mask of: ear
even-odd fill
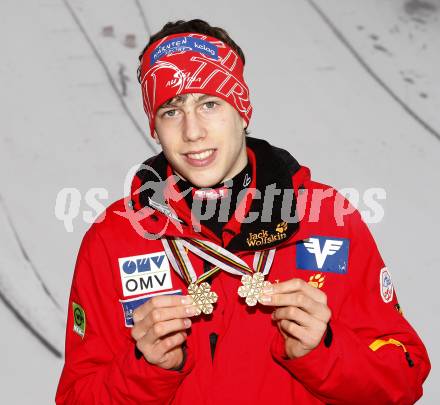
[[[246,131],[248,127],[248,124],[244,118],[242,118],[242,124],[243,132],[245,136],[247,135]]]
[[[159,145],[161,144],[157,133],[155,129],[154,132],[152,136],[156,143]]]
[[[242,124],[243,130],[247,127],[247,123],[243,117],[242,118]]]

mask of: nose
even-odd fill
[[[184,140],[189,141],[196,141],[206,136],[206,130],[203,124],[200,119],[194,111],[186,111],[184,117],[183,134]]]

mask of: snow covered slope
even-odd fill
[[[419,0],[397,1],[388,1],[376,0],[363,3],[361,7],[359,1],[339,0],[337,8],[330,2],[322,0],[309,1],[325,21],[373,79],[410,115],[428,132],[440,139],[440,117],[438,109],[440,102],[440,87],[438,83],[438,73],[440,69],[440,2],[436,1],[432,2]]]
[[[3,0],[0,4],[0,34],[3,48],[0,78],[5,113],[0,121],[0,198],[8,213],[0,217],[0,293],[56,347],[62,345],[63,335],[60,319],[64,319],[70,282],[79,243],[89,224],[82,219],[87,210],[95,213],[84,198],[91,187],[104,188],[110,193],[100,201],[105,205],[123,194],[123,180],[129,168],[153,153],[136,78],[137,57],[150,33],[157,31],[166,21],[199,17],[226,28],[247,53],[246,73],[255,110],[250,129],[257,136],[289,149],[301,163],[310,166],[315,179],[340,187],[357,187],[361,193],[369,187],[383,187],[387,193],[384,221],[371,226],[385,259],[392,272],[403,309],[425,341],[434,363],[440,360],[440,351],[434,343],[440,339],[439,324],[434,302],[440,262],[437,207],[440,194],[440,141],[433,135],[439,131],[439,2],[389,0],[368,2],[315,0],[262,2],[225,0],[214,8],[211,3],[198,0],[184,3],[174,0],[151,1],[117,0],[34,0]],[[1,322],[9,331],[0,340],[7,353],[0,365],[0,374],[6,382],[2,395],[10,404],[39,403],[52,403],[61,364],[0,301]],[[57,192],[66,187],[77,188],[81,197],[71,233],[54,214]],[[440,399],[439,389],[434,383],[440,374],[434,369],[425,387],[426,393],[420,404],[436,404]],[[22,390],[22,381],[32,381]]]

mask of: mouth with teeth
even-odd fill
[[[217,153],[217,149],[204,149],[206,150],[195,151],[183,154],[187,162],[191,165],[197,167],[202,167],[207,166],[212,163],[215,159]]]

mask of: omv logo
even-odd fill
[[[136,273],[136,272],[141,273],[151,271],[153,265],[153,269],[160,269],[166,255],[162,254],[155,256],[142,256],[138,259],[130,258],[122,263],[122,269],[124,273],[130,275]]]
[[[124,296],[127,297],[142,294],[148,294],[153,292],[164,291],[172,288],[172,283],[169,264],[168,260],[165,256],[165,251],[154,253],[128,257],[118,259],[122,286]]]
[[[332,272],[342,274],[348,273],[348,267],[349,239],[318,236],[314,236],[297,244],[296,249],[296,269],[317,270],[324,272]]]

